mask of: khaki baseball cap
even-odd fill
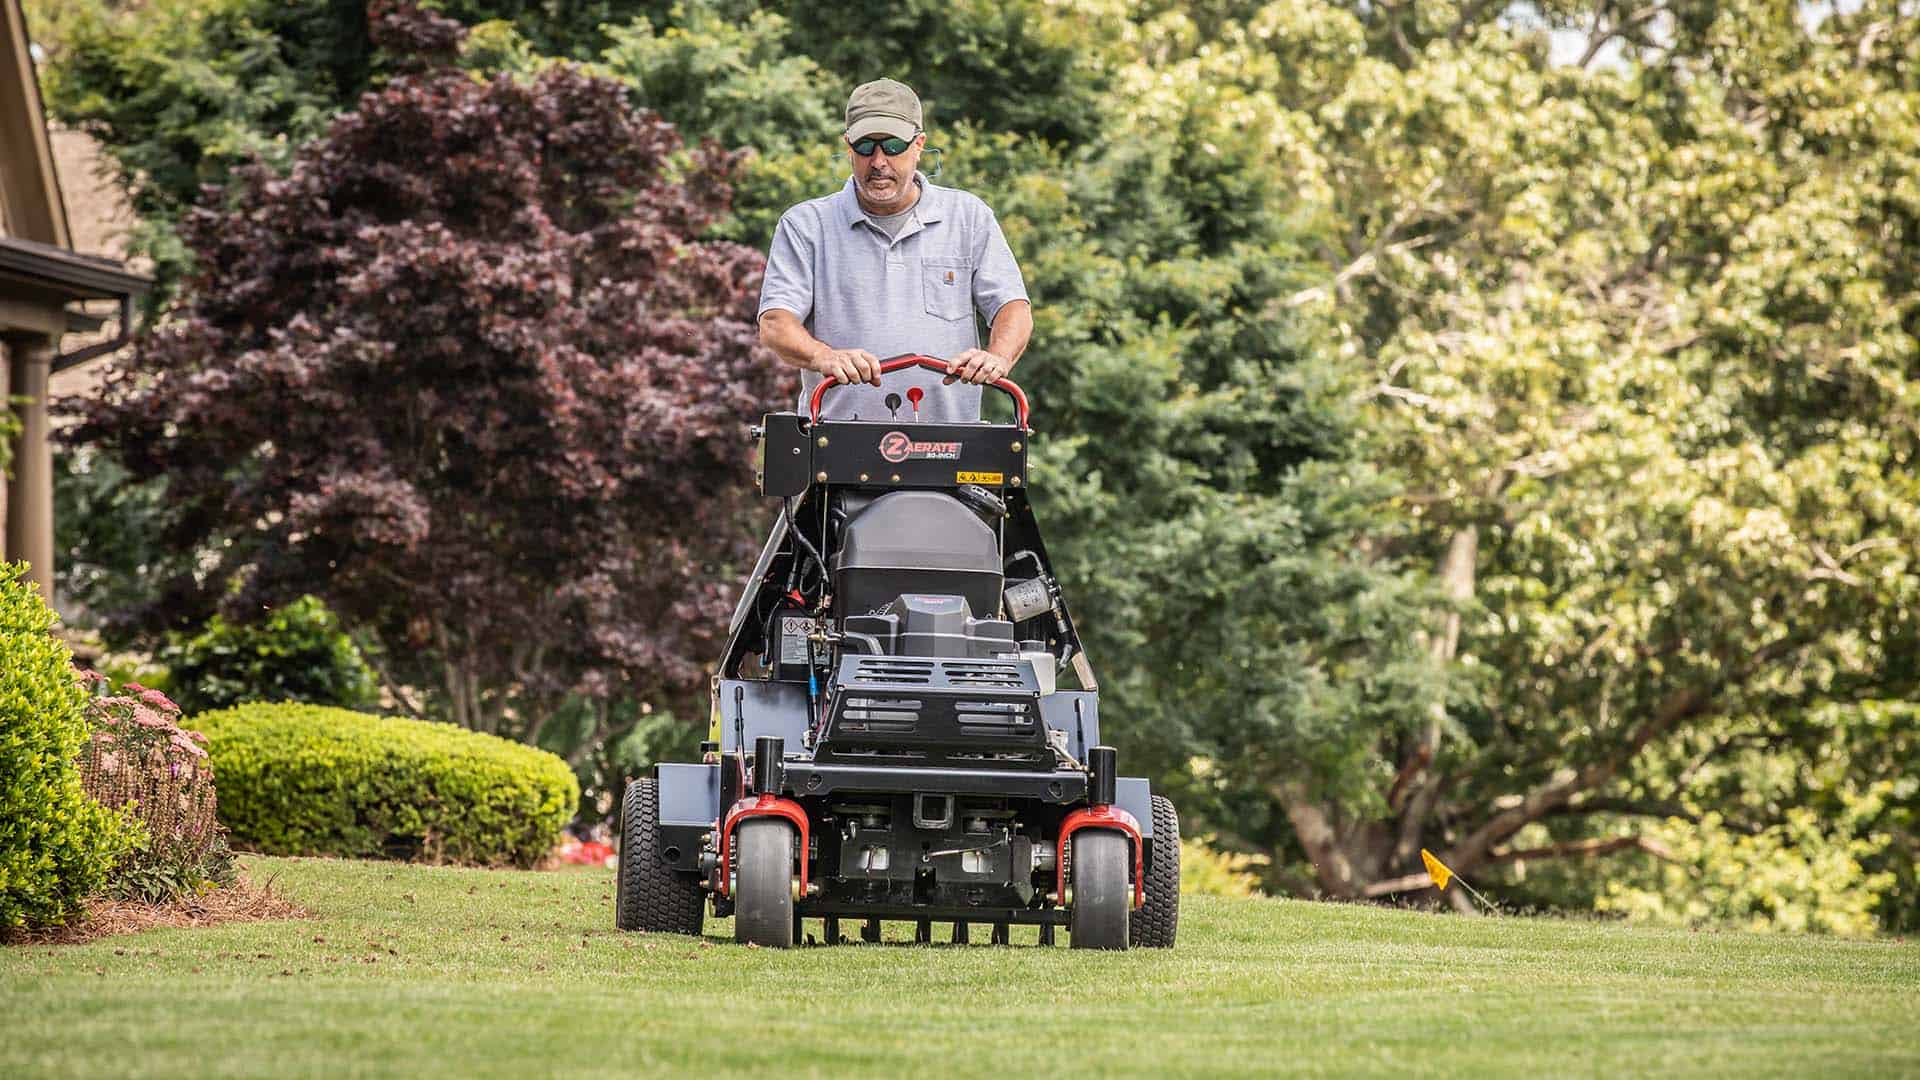
[[[914,91],[903,83],[889,79],[880,79],[860,85],[850,95],[846,109],[846,138],[852,142],[878,134],[908,138],[923,129],[921,103]]]

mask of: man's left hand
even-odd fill
[[[979,385],[989,384],[1005,376],[1014,365],[1011,360],[983,349],[971,348],[951,358],[948,362],[948,375],[944,381],[949,384],[958,381]]]

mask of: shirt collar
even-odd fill
[[[914,181],[921,188],[921,195],[914,207],[919,220],[923,226],[942,220],[945,208],[944,189],[928,182],[924,173],[916,171]],[[849,176],[837,201],[840,224],[843,229],[852,227],[866,220],[866,214],[859,205],[853,180]]]

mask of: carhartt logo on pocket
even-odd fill
[[[953,284],[955,280],[955,275],[953,271],[950,270],[945,273],[945,282],[948,284]]]

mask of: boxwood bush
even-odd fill
[[[371,715],[333,707],[280,703],[246,705],[190,717],[183,726],[205,733],[219,793],[218,817],[238,846],[269,853],[395,858],[528,867],[547,856],[576,807],[578,788],[572,769],[552,753],[450,725]]]
[[[380,699],[375,676],[350,636],[343,631],[337,618],[317,597],[307,596],[263,614],[251,624],[234,624],[215,614],[196,635],[173,635],[157,657],[169,670],[171,696],[188,715],[252,701],[297,702],[371,709]]]
[[[69,648],[51,635],[54,616],[25,575],[25,563],[0,564],[0,930],[63,924],[79,911],[80,901],[102,888],[111,869],[139,837],[137,828],[87,795],[76,759],[90,737],[85,713],[87,697],[72,669]]]

